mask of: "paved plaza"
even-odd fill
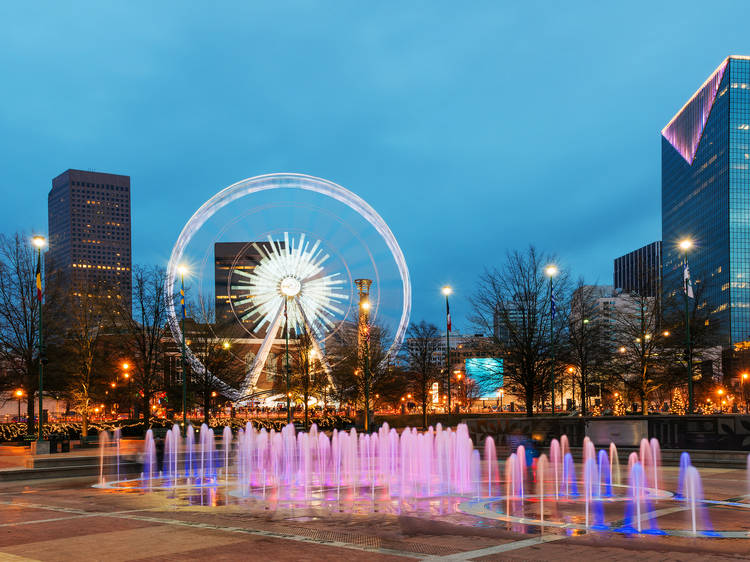
[[[449,560],[714,560],[747,559],[750,552],[750,539],[694,538],[640,536],[628,537],[614,533],[564,535],[552,530],[540,536],[536,528],[509,528],[507,524],[456,513],[451,504],[433,504],[428,511],[380,514],[353,509],[354,513],[329,508],[324,512],[304,506],[297,508],[256,502],[249,505],[220,492],[193,496],[160,492],[120,491],[92,488],[95,479],[88,477],[1,484],[0,494],[0,560],[200,560],[387,560],[410,559]],[[747,492],[745,470],[702,468],[701,472],[708,499],[737,499]],[[714,529],[750,530],[750,510],[711,508]],[[671,509],[659,523],[665,527],[684,524],[685,513]],[[665,468],[665,488],[675,486],[676,468]]]

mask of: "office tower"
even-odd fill
[[[46,257],[46,269],[48,273],[56,276],[73,296],[89,293],[93,286],[102,285],[109,297],[120,300],[126,308],[131,304],[131,229],[130,206],[130,176],[69,169],[52,180],[52,188],[48,195],[49,250]]]
[[[655,297],[661,293],[661,241],[656,241],[615,259],[614,264],[614,285],[615,289],[624,293],[637,293],[642,296],[649,297]]]
[[[684,253],[678,244],[683,240],[693,241],[687,253],[697,306],[708,313],[707,323],[718,344],[725,346],[750,340],[750,223],[747,218],[750,214],[750,56],[731,56],[724,60],[662,130],[662,220],[663,294],[666,305],[669,299],[682,299]]]

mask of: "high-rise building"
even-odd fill
[[[614,288],[624,293],[636,293],[645,297],[655,297],[661,293],[661,241],[656,241],[615,259],[614,264]]]
[[[708,312],[708,323],[716,337],[716,343],[724,346],[750,340],[750,223],[747,218],[750,214],[750,56],[731,56],[725,59],[662,130],[662,220],[663,298],[682,298],[684,255],[677,244],[684,239],[690,239],[693,245],[687,254],[697,305]]]
[[[124,306],[129,307],[132,295],[131,256],[130,176],[69,169],[52,180],[52,188],[48,195],[49,250],[47,254],[46,268],[48,272],[56,274],[74,296],[85,292],[97,284],[102,284],[110,297],[120,299]]]

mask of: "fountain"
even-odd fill
[[[312,426],[309,432],[297,432],[291,424],[278,431],[254,428],[250,423],[234,432],[222,427],[218,438],[211,427],[202,425],[197,436],[189,426],[183,438],[177,425],[164,433],[163,456],[156,454],[162,447],[150,429],[146,434],[142,457],[143,471],[139,478],[119,479],[120,434],[103,432],[99,436],[100,467],[97,487],[168,493],[167,498],[192,497],[201,502],[214,502],[217,494],[266,509],[307,507],[342,512],[403,512],[444,513],[446,508],[473,516],[505,521],[515,530],[526,531],[530,524],[586,532],[603,531],[629,533],[714,536],[705,505],[721,505],[746,510],[750,504],[704,499],[699,471],[691,465],[689,454],[682,453],[676,495],[652,485],[661,482],[661,451],[657,440],[642,440],[638,452],[629,455],[627,485],[619,484],[619,458],[615,444],[597,451],[591,440],[586,440],[578,466],[565,438],[552,439],[547,453],[530,463],[524,446],[520,446],[499,464],[494,438],[486,437],[482,455],[473,445],[466,426],[460,424],[455,430],[438,425],[423,432],[408,427],[400,433],[384,424],[376,433],[360,434],[354,430],[325,433]],[[688,516],[684,529],[660,530],[655,523],[658,516],[684,510]]]

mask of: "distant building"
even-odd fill
[[[256,247],[257,246],[265,250],[270,248],[267,242],[220,242],[214,244],[215,319],[218,326],[225,327],[232,326],[236,321],[232,301],[237,299],[237,295],[232,292],[232,277],[237,270],[246,273],[251,273],[260,262],[262,258]],[[283,247],[283,242],[277,242],[281,247]]]
[[[661,241],[656,241],[624,255],[614,260],[614,288],[624,293],[635,293],[647,297],[655,297],[661,293]]]
[[[69,169],[52,180],[52,188],[48,195],[49,250],[46,255],[46,268],[48,273],[55,273],[73,295],[84,293],[94,285],[100,283],[104,284],[110,297],[121,299],[125,307],[130,307],[132,292],[130,176]]]
[[[663,294],[665,302],[670,298],[682,299],[684,255],[678,244],[687,238],[694,244],[687,255],[698,307],[708,312],[707,325],[711,326],[716,344],[725,347],[750,340],[750,230],[747,219],[750,214],[750,56],[730,56],[724,60],[662,130],[662,226]]]

